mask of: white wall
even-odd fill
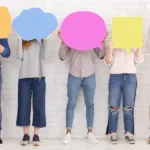
[[[39,7],[46,11],[54,13],[57,17],[60,23],[65,16],[74,11],[81,10],[85,10],[94,11],[104,17],[109,31],[110,33],[111,27],[111,18],[114,16],[138,16],[142,15],[144,18],[144,38],[147,42],[148,34],[148,30],[150,23],[150,0],[0,0],[0,5],[6,5],[9,9],[13,18],[19,14],[23,9],[34,7]],[[60,42],[54,33],[51,43],[50,44],[51,49],[50,52],[51,54],[49,59],[46,63],[47,69],[47,94],[46,99],[47,103],[46,105],[47,127],[41,130],[41,137],[46,138],[59,138],[63,136],[65,132],[65,111],[67,99],[66,92],[66,86],[68,70],[68,66],[66,62],[61,62],[58,57],[58,51],[60,44]],[[22,137],[22,129],[15,126],[16,121],[17,107],[17,86],[19,63],[16,59],[15,52],[17,44],[16,38],[11,35],[9,39],[10,45],[12,49],[12,56],[8,59],[3,59],[3,67],[2,71],[3,77],[2,103],[3,115],[3,136],[6,138],[18,138]],[[147,45],[146,42],[143,50],[145,54],[145,61],[143,65],[138,66],[138,89],[136,101],[135,114],[135,129],[136,137],[141,138],[147,138],[149,134],[149,114],[150,90],[150,52],[146,47]],[[105,67],[102,60],[95,59],[95,63],[97,83],[97,87],[95,97],[95,120],[94,131],[97,137],[105,138],[105,131],[107,123],[107,119],[108,83],[108,73],[109,69]],[[85,137],[86,131],[85,108],[84,104],[82,91],[81,91],[76,109],[73,132],[73,137]],[[121,117],[119,124],[119,129],[118,131],[121,136],[123,135],[123,129],[122,112]],[[34,130],[32,128],[31,132]]]

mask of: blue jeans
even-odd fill
[[[33,121],[32,125],[35,127],[41,128],[46,126],[46,122],[45,107],[45,100],[46,86],[45,79],[44,77],[40,79],[38,78],[33,78],[19,79],[18,88],[18,109],[17,120],[16,125],[19,126],[23,127],[24,126],[28,126],[30,125],[30,121],[31,103],[31,96],[33,96]]]
[[[121,95],[123,98],[123,108],[124,120],[124,124],[125,132],[135,133],[134,132],[134,117],[133,117],[135,98],[136,94],[137,82],[136,74],[112,74],[110,75],[109,84],[109,132],[117,132],[118,120],[120,104],[121,100]]]
[[[85,103],[86,107],[86,111],[87,127],[88,129],[92,129],[93,128],[94,112],[94,97],[96,85],[96,81],[94,73],[93,75],[92,75],[88,77],[82,78],[78,78],[74,77],[71,75],[68,76],[67,92],[68,94],[68,102],[66,112],[66,128],[71,130],[74,116],[74,110],[76,106],[78,95],[81,87],[83,88]]]
[[[2,124],[2,115],[1,102],[1,98],[2,84],[2,80],[1,67],[1,62],[0,65],[0,135],[1,137]]]

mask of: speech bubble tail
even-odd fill
[[[37,40],[41,45],[41,39],[36,39]]]
[[[126,51],[129,55],[131,53],[131,49],[130,48],[126,48]]]

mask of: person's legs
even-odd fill
[[[30,119],[31,103],[31,80],[29,79],[19,79],[18,84],[18,109],[16,125],[19,126],[23,127],[24,132],[24,136],[22,141],[22,145],[26,145],[28,144],[30,139],[29,134]]]
[[[71,132],[74,116],[74,110],[76,106],[78,96],[81,86],[81,82],[82,78],[78,78],[74,77],[73,76],[69,74],[68,78],[67,89],[68,101],[66,111],[66,125],[67,133],[63,141],[61,141],[65,144],[66,144],[70,143],[71,139]]]
[[[39,128],[40,128],[46,127],[46,122],[45,105],[45,101],[46,87],[45,78],[34,78],[36,79],[32,79],[32,83],[33,97],[33,124],[32,124],[34,127],[34,133],[33,142],[34,146],[38,146],[40,141],[38,134],[39,134]]]
[[[96,83],[95,75],[90,75],[92,76],[87,77],[82,80],[82,86],[84,94],[85,103],[86,107],[86,115],[87,123],[88,133],[87,138],[89,141],[89,142],[97,144],[95,143],[99,143],[98,142],[95,137],[92,133],[93,126],[94,116],[94,97],[95,93]]]
[[[82,81],[82,86],[84,94],[85,103],[86,107],[86,111],[87,125],[88,131],[91,132],[93,128],[94,112],[94,97],[96,85],[96,82],[95,75],[92,75],[92,76],[84,78]]]
[[[68,100],[66,112],[66,126],[67,130],[72,129],[72,127],[74,116],[74,109],[76,106],[78,96],[81,86],[81,78],[77,78],[70,75],[69,75],[68,79],[67,90]]]
[[[134,140],[132,135],[134,132],[134,118],[133,114],[134,110],[134,106],[136,93],[137,83],[137,79],[135,74],[126,74],[124,78],[123,93],[123,104],[124,120],[125,136],[128,142],[132,144],[134,144]]]
[[[1,134],[2,128],[2,114],[1,101],[1,97],[2,85],[2,81],[1,68],[1,63],[0,66],[0,145],[4,144],[3,143],[1,136],[2,132]]]
[[[111,139],[110,139],[113,144],[117,143],[117,139],[116,134],[118,125],[118,121],[119,111],[121,99],[122,87],[123,80],[123,76],[122,74],[112,75],[114,74],[110,75],[109,84],[109,133],[111,133],[112,134]]]
[[[1,97],[2,85],[2,81],[1,68],[1,63],[0,66],[0,137],[1,135],[2,125],[1,127],[2,123],[2,115],[1,102]]]

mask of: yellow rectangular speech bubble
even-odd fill
[[[0,6],[0,38],[8,38],[9,35],[11,31],[11,16],[7,8],[8,7],[3,6]]]
[[[112,40],[114,43],[114,48],[122,48],[126,49],[127,52],[130,53],[130,49],[133,48],[142,48],[143,29],[143,18],[141,17],[113,17],[112,20]]]

